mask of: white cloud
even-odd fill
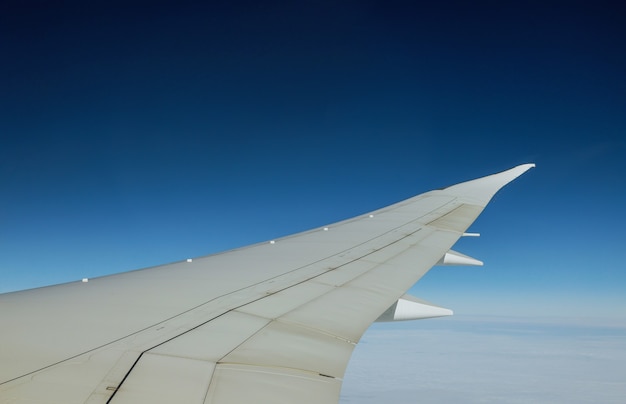
[[[543,322],[493,318],[451,318],[400,324],[385,325],[375,324],[365,335],[354,353],[344,380],[341,402],[345,404],[402,403],[617,403],[622,403],[626,394],[626,327],[622,325],[572,323],[559,320]]]

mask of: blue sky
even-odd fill
[[[291,4],[168,2],[86,2],[56,4],[35,1],[4,3],[0,19],[0,137],[0,293],[134,269],[215,252],[300,231],[369,211],[419,193],[533,161],[538,167],[501,191],[473,227],[482,238],[462,240],[456,249],[485,261],[485,268],[435,268],[411,292],[463,314],[626,318],[626,253],[623,247],[626,198],[626,31],[621,20],[624,10],[614,3],[569,2],[562,6],[544,2],[344,2],[298,2]]]

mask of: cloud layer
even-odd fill
[[[484,318],[467,318],[433,320],[395,325],[374,325],[365,335],[353,355],[343,385],[341,404],[369,404],[385,402],[402,403],[530,403],[619,403],[626,397],[626,328],[623,324],[574,322],[557,319],[541,322],[522,319]]]

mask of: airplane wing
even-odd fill
[[[76,282],[0,295],[0,403],[247,403],[337,403],[342,379],[353,348],[367,328],[378,318],[411,318],[451,314],[403,294],[433,266],[449,257],[467,261],[472,259],[450,250],[499,189],[535,165],[527,164],[493,175],[427,193],[351,219],[290,236],[218,254],[155,267]]]

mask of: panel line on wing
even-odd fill
[[[269,299],[289,289],[294,289],[331,271],[336,271],[341,268],[362,260],[368,256],[375,254],[414,235],[422,230],[422,224],[417,222],[418,226],[409,232],[398,236],[394,236],[392,240],[382,245],[378,245],[376,249],[368,249],[362,252],[356,257],[332,269],[327,269],[320,273],[278,290],[271,295],[266,295],[232,309],[227,312],[222,314],[177,335],[155,346],[148,348],[144,352],[152,351],[191,332],[195,331],[217,319],[227,316],[231,313],[236,312],[246,313],[245,307],[250,306],[257,302]],[[301,330],[308,330],[320,336],[325,336],[354,346],[355,342],[338,334],[329,332],[327,330],[288,321],[272,319],[274,320],[259,329],[221,358],[217,363],[222,363],[223,361],[232,362],[226,359],[239,349],[252,341],[269,328],[276,327],[275,323],[282,323],[286,326],[291,327],[296,327]],[[315,297],[316,299],[338,287],[331,287],[331,289],[324,289],[325,292]],[[327,370],[316,373],[325,374],[330,374],[334,373]],[[415,223],[413,221],[397,228],[395,230]],[[303,302],[299,306],[305,305],[312,300]],[[411,245],[402,248],[403,251]],[[386,234],[394,233],[391,231]],[[281,317],[287,314],[283,313]]]

